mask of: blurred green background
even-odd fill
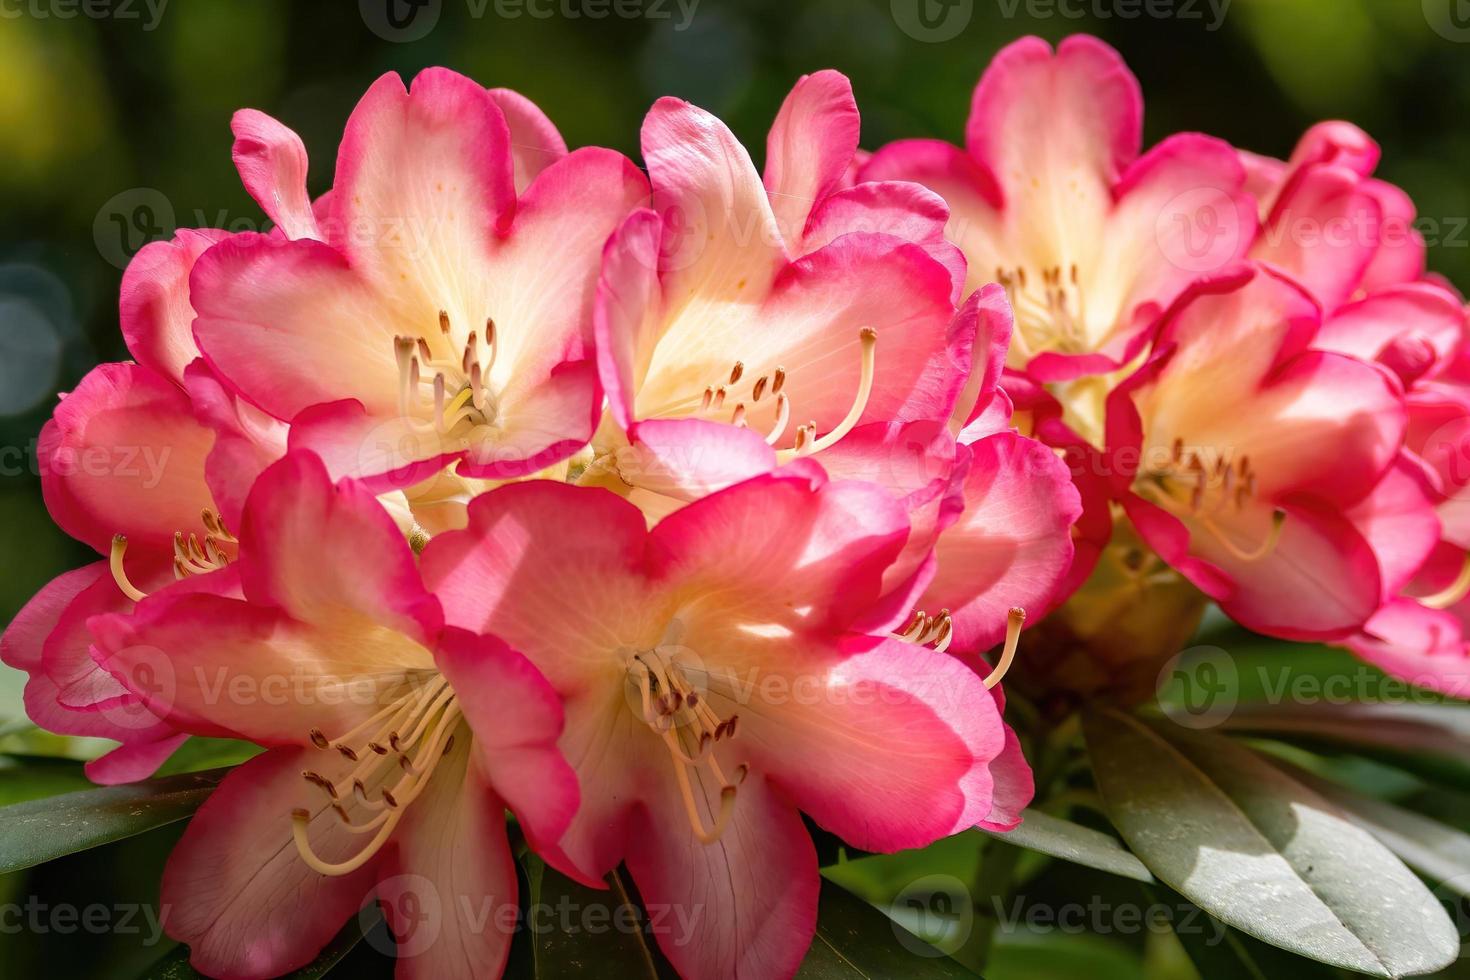
[[[1178,130],[1203,130],[1259,152],[1285,156],[1302,130],[1321,118],[1346,118],[1366,128],[1384,147],[1380,174],[1410,191],[1432,244],[1430,267],[1470,287],[1470,130],[1470,1],[1447,0],[949,0],[616,0],[333,0],[171,0],[0,0],[0,568],[0,623],[5,623],[48,578],[93,557],[52,525],[42,505],[33,440],[55,401],[94,364],[126,356],[116,324],[117,291],[125,260],[146,241],[187,225],[261,230],[264,219],[240,186],[230,159],[229,115],[244,105],[267,110],[301,133],[312,156],[311,191],[328,189],[341,127],[358,97],[380,73],[443,65],[530,96],[552,117],[571,146],[600,143],[637,157],[637,128],[651,100],[669,93],[687,98],[724,117],[760,162],[769,121],[798,75],[831,66],[852,76],[863,115],[864,147],[911,135],[961,140],[971,89],[997,49],[1022,34],[1096,33],[1120,49],[1144,85],[1147,144]],[[156,864],[168,842],[154,835],[112,852],[117,866],[89,864],[90,886],[147,900],[155,888],[131,870]],[[66,895],[78,887],[63,861],[33,875],[0,878],[0,893]],[[44,945],[52,972],[92,972],[108,949],[94,943]],[[21,679],[0,667],[0,724],[16,720]],[[112,971],[123,976],[158,952],[132,949]],[[4,956],[0,976],[26,974],[40,963]],[[390,1],[409,22],[395,29],[385,15]],[[57,777],[68,784],[80,777],[67,767]],[[918,1],[934,19],[917,20]]]

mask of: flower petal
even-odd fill
[[[661,263],[664,286],[670,306],[696,321],[715,320],[721,307],[753,295],[757,302],[786,259],[782,236],[767,196],[746,150],[720,119],[682,100],[666,97],[657,101],[644,120],[641,137],[643,155],[653,186],[653,206],[665,221]]]
[[[860,849],[888,852],[921,846],[980,823],[994,806],[989,763],[1002,752],[1005,731],[995,704],[978,676],[955,657],[897,639],[864,639],[843,651],[809,642],[794,650],[787,664],[770,664],[758,677],[749,702],[724,708],[719,697],[710,698],[720,716],[740,715],[739,752],[755,773],[764,773],[790,799],[818,823]]]
[[[803,240],[810,214],[840,183],[859,145],[860,119],[850,81],[839,72],[830,69],[803,76],[787,96],[768,135],[764,181],[783,240],[794,246]]]
[[[42,468],[42,488],[48,509],[61,528],[105,555],[115,534],[127,534],[132,553],[170,554],[175,531],[197,528],[202,510],[212,506],[212,496],[205,480],[205,463],[214,441],[214,433],[196,421],[185,393],[151,369],[133,363],[98,365],[60,402],[53,417],[42,430],[37,451]]]
[[[974,93],[965,139],[969,153],[992,173],[1001,187],[1007,209],[1017,209],[1060,231],[1073,222],[1075,209],[1097,207],[1107,200],[1107,191],[1138,153],[1141,138],[1142,98],[1138,83],[1115,50],[1091,36],[1073,35],[1062,42],[1054,53],[1042,39],[1028,36],[1009,45],[992,60]],[[1066,187],[1075,198],[1063,204],[1067,195],[1049,196]]]
[[[402,980],[501,976],[518,922],[516,867],[507,838],[504,805],[481,770],[477,732],[475,749],[458,744],[438,766],[422,796],[408,809],[381,866],[376,895],[396,940],[396,977]]]
[[[348,832],[327,806],[326,796],[301,778],[302,767],[322,768],[319,756],[307,750],[277,749],[251,760],[230,773],[195,815],[169,859],[163,877],[161,904],[170,911],[164,925],[170,936],[190,946],[190,963],[204,975],[223,978],[267,977],[288,973],[309,963],[371,895],[377,870],[372,861],[357,871],[338,877],[321,875],[304,863],[292,841],[291,812],[298,807],[325,813],[310,823],[310,840],[324,861],[341,861],[364,845],[361,836]],[[330,779],[340,774],[334,770],[322,774]],[[351,764],[338,760],[343,772]]]
[[[483,782],[483,792],[503,800],[515,813],[533,848],[539,853],[556,845],[573,818],[579,801],[576,776],[556,747],[563,730],[563,706],[554,689],[527,659],[496,638],[449,627],[441,636],[436,651],[436,664],[455,691],[457,701],[474,734],[473,777]]]
[[[307,189],[308,160],[305,147],[297,134],[273,118],[257,110],[241,109],[233,117],[230,125],[235,138],[232,156],[245,188],[288,239],[321,238]]]
[[[350,481],[334,487],[321,461],[310,454],[294,453],[275,464],[258,479],[248,498],[240,536],[242,557],[239,566],[243,590],[251,602],[275,605],[302,622],[331,626],[341,620],[354,625],[370,621],[426,643],[443,624],[438,603],[424,590],[410,547],[395,523],[373,495]],[[342,560],[351,555],[351,566],[324,575],[322,563]]]
[[[517,92],[507,88],[491,88],[488,93],[504,115],[508,127],[516,193],[521,195],[543,170],[567,154],[567,146],[556,127],[534,102]]]
[[[927,610],[949,609],[954,623],[952,650],[978,653],[1003,639],[1009,609],[1020,606],[1036,622],[1066,597],[1061,588],[1072,562],[1074,549],[1070,530],[1081,514],[1080,500],[1065,463],[1046,446],[1013,433],[998,433],[968,446],[971,462],[963,487],[965,510],[940,536],[936,548],[938,571],[919,604]]]
[[[202,252],[228,235],[215,229],[179,229],[170,241],[151,242],[136,253],[124,273],[120,289],[120,326],[129,351],[137,361],[177,384],[182,382],[184,368],[199,355],[191,330],[195,313],[190,301],[189,281],[192,268]]]
[[[671,776],[660,783],[661,794],[640,811],[642,818],[629,837],[628,868],[646,905],[673,910],[666,928],[656,933],[660,948],[681,975],[724,980],[761,980],[794,975],[814,935],[820,878],[814,848],[796,809],[759,775],[753,775],[741,788],[732,821],[717,845],[703,845],[693,835]],[[707,823],[719,805],[718,789],[698,785],[695,790]]]

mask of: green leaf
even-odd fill
[[[949,980],[953,978],[973,978],[977,975],[916,936],[883,913],[828,881],[823,880],[815,939],[796,975],[799,980],[885,980],[896,976],[918,980]]]
[[[1237,732],[1308,741],[1313,744],[1345,748],[1419,774],[1429,780],[1470,789],[1470,706],[1456,703],[1333,703],[1319,702],[1237,706],[1222,727]]]
[[[652,924],[632,896],[621,868],[609,875],[609,890],[597,890],[575,881],[546,866],[537,856],[528,853],[523,860],[528,886],[524,927],[516,942],[507,976],[544,979],[594,975],[615,980],[626,978],[653,980],[676,976],[659,953],[649,927],[674,927],[668,923]]]
[[[1227,977],[1245,980],[1270,980],[1275,977],[1290,976],[1295,980],[1335,980],[1342,975],[1337,969],[1293,955],[1226,926],[1193,905],[1181,896],[1163,886],[1145,887],[1144,892],[1151,903],[1163,903],[1177,910],[1175,935],[1189,959],[1203,978]]]
[[[1459,956],[1459,936],[1440,904],[1417,877],[1387,849],[1320,796],[1242,746],[1224,737],[1172,729],[1168,739],[1140,720],[1108,709],[1085,712],[1084,731],[1104,805],[1129,846],[1157,877],[1220,920],[1262,940],[1327,963],[1385,977],[1423,974],[1445,967]]]
[[[0,825],[6,829],[0,840],[0,875],[124,838],[186,818],[200,806],[228,770],[214,770],[209,772],[159,778],[127,785],[97,788],[0,807]]]
[[[1271,760],[1274,764],[1336,805],[1356,823],[1378,839],[1410,866],[1462,895],[1470,896],[1470,835],[1431,818],[1382,800],[1361,795],[1283,761]]]
[[[326,975],[356,948],[366,935],[364,924],[374,922],[373,929],[382,926],[379,913],[365,913],[361,916],[354,916],[311,963],[300,969],[284,976],[279,980],[319,980]],[[189,962],[190,951],[187,946],[176,945],[169,953],[154,964],[138,980],[202,980],[202,975],[193,969]]]
[[[264,751],[260,746],[245,741],[219,738],[210,738],[194,736],[187,739],[168,759],[159,769],[157,775],[166,776],[236,766],[254,757]]]
[[[1143,882],[1151,882],[1155,879],[1142,862],[1110,835],[1033,809],[1026,809],[1023,814],[1023,821],[1016,829],[1006,832],[986,832],[997,839],[1013,845],[1038,851],[1047,855]]]

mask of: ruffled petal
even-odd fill
[[[202,510],[212,506],[212,496],[205,480],[205,463],[214,441],[214,433],[196,420],[185,392],[149,368],[137,364],[119,363],[95,367],[72,392],[65,396],[42,431],[37,451],[42,470],[42,489],[49,512],[66,532],[106,554],[116,533],[127,534],[131,553],[171,554],[174,532],[198,528]]]
[[[169,242],[150,242],[134,256],[124,273],[120,289],[119,313],[121,329],[129,351],[138,362],[177,384],[181,383],[186,366],[199,355],[191,330],[195,312],[190,302],[189,281],[191,271],[199,256],[215,243],[227,237],[226,233],[215,229],[179,229]]]

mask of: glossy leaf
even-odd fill
[[[1426,974],[1450,964],[1460,952],[1455,927],[1432,894],[1391,852],[1316,793],[1231,739],[1173,728],[1167,737],[1140,719],[1105,709],[1084,713],[1084,730],[1097,781],[1109,815],[1130,847],[1157,877],[1223,922],[1270,943],[1320,961],[1383,977]]]
[[[991,836],[1013,845],[1038,851],[1047,855],[1144,882],[1154,882],[1154,877],[1142,863],[1113,837],[1099,831],[1032,809],[1023,812],[1023,822],[1014,830],[1003,833],[992,832]]]
[[[160,778],[122,786],[101,787],[0,807],[0,825],[6,829],[0,837],[0,875],[131,836],[189,817],[202,804],[228,770],[214,770],[207,772]]]

